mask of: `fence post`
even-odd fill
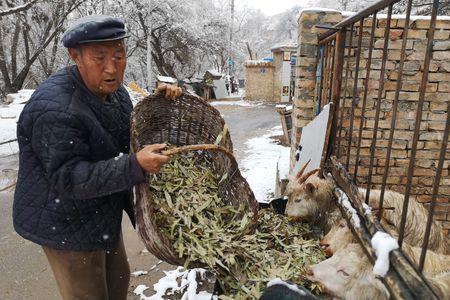
[[[318,52],[318,34],[325,30],[317,28],[314,25],[321,25],[325,24],[332,25],[342,20],[342,14],[337,11],[322,11],[315,9],[304,9],[300,15],[298,21],[298,45],[296,69],[296,81],[294,107],[292,118],[293,127],[291,134],[291,159],[290,170],[294,168],[297,148],[301,137],[301,129],[309,123],[315,117],[314,112],[316,96],[316,88],[317,80],[316,75],[318,62],[317,58]]]

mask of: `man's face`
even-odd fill
[[[125,69],[126,67],[126,52],[123,40],[115,41],[87,44],[81,46],[77,49],[69,49],[70,56],[75,62],[83,80],[87,88],[102,99],[105,100],[108,95],[116,91],[122,83]]]

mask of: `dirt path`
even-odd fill
[[[23,239],[15,233],[12,224],[12,207],[13,191],[0,193],[0,299],[7,300],[25,299],[48,300],[56,300],[60,299],[54,279],[43,252],[39,246]],[[217,106],[228,124],[233,141],[236,157],[239,163],[245,156],[245,140],[263,134],[266,130],[280,124],[278,116],[273,105],[262,105],[254,107],[226,106]],[[138,299],[132,292],[137,285],[142,284],[152,287],[163,275],[163,270],[171,270],[177,267],[164,263],[158,264],[159,260],[149,253],[142,252],[144,247],[137,234],[132,227],[128,218],[124,214],[123,229],[126,248],[130,263],[131,271],[149,271],[149,274],[131,279],[128,299]],[[0,159],[0,169],[11,168],[17,168],[18,164],[17,157],[5,159]],[[158,266],[150,271],[154,265]],[[146,295],[152,295],[149,291]]]

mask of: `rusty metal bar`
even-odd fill
[[[317,28],[322,29],[334,30],[337,31],[341,28],[336,28],[335,26],[326,24],[319,24],[314,26]]]
[[[386,160],[384,172],[382,180],[381,190],[380,195],[379,209],[378,219],[381,220],[384,211],[383,208],[385,189],[389,170],[392,147],[397,115],[399,100],[399,96],[402,83],[401,79],[403,74],[404,63],[406,56],[406,47],[409,28],[409,24],[412,5],[412,0],[408,0],[407,7],[403,36],[400,60],[396,85],[395,95],[394,97],[391,124],[388,143],[386,156]]]
[[[327,89],[325,97],[326,101],[325,100],[322,104],[322,108],[324,104],[329,102],[330,100],[329,96],[331,92],[331,87],[332,81],[331,83],[332,77],[332,71],[331,73],[333,61],[332,59],[333,51],[333,47],[332,42],[334,41],[330,41],[328,47],[329,47],[328,58],[328,67],[327,74],[328,72],[327,83]]]
[[[327,83],[329,75],[328,70],[328,57],[329,49],[328,44],[325,44],[324,47],[324,65],[322,70],[323,72],[323,80],[321,93],[321,102],[318,107],[318,111],[320,112],[322,103],[325,101],[326,101],[327,87]]]
[[[362,138],[362,134],[365,118],[365,112],[367,103],[368,87],[371,68],[374,40],[376,26],[377,20],[377,11],[373,16],[372,22],[371,33],[369,44],[369,50],[368,57],[366,65],[366,76],[364,85],[365,89],[364,90],[363,101],[361,111],[361,115],[358,140],[356,150],[357,151],[355,161],[355,168],[354,172],[353,177],[354,182],[357,182],[357,177],[359,162],[361,144]]]
[[[361,20],[362,19],[366,18],[374,13],[383,9],[389,5],[399,2],[401,0],[382,0],[384,1],[379,1],[368,7],[360,11],[354,15],[347,18],[334,25],[335,28],[340,28],[347,27]],[[336,29],[331,29],[326,32],[319,35],[319,41],[321,41],[336,33]]]
[[[444,161],[446,155],[446,151],[448,144],[450,128],[450,101],[447,104],[447,120],[445,129],[441,148],[440,153],[438,165],[436,172],[436,176],[434,180],[432,197],[429,209],[429,212],[426,226],[426,230],[424,235],[424,239],[422,247],[422,250],[419,262],[419,271],[422,272],[423,270],[425,258],[429,241],[430,232],[433,219],[437,196],[439,191],[439,187],[441,179]]]
[[[342,73],[344,61],[345,49],[345,43],[346,33],[345,28],[339,31],[336,37],[333,63],[333,76],[334,80],[331,88],[332,92],[330,98],[334,105],[334,110],[333,112],[334,116],[332,120],[332,124],[331,129],[329,143],[327,149],[327,157],[331,156],[335,149],[334,145],[336,140],[337,132],[337,125],[339,110],[343,108],[340,107],[340,102],[342,83]]]
[[[389,40],[389,37],[393,4],[390,4],[388,10],[388,14],[386,26],[384,36],[384,42],[382,58],[382,64],[380,72],[380,76],[375,116],[375,120],[371,145],[370,150],[369,175],[368,173],[366,196],[365,200],[368,205],[370,195],[374,162],[375,153],[376,149],[377,136],[379,124],[381,106],[382,96],[384,88],[384,75],[386,65]]]
[[[333,47],[332,42],[334,41],[330,41],[328,47],[329,47],[328,58],[328,67],[327,74],[328,72],[327,83],[327,88],[325,96],[325,101],[322,102],[322,108],[324,104],[329,102],[330,100],[329,96],[331,89],[332,72],[331,72],[333,60],[332,59],[333,51]]]
[[[324,47],[319,45],[318,49],[317,60],[317,64],[318,68],[316,72],[316,81],[318,81],[318,92],[316,92],[317,97],[317,101],[316,102],[318,107],[320,108],[320,105],[322,98],[323,81],[324,71],[323,67],[324,63]],[[318,108],[317,113],[317,114],[320,112]],[[317,86],[316,84],[316,88],[317,90]]]
[[[348,145],[346,163],[346,168],[348,171],[349,167],[350,161],[351,146],[352,140],[355,110],[356,101],[356,97],[358,85],[359,65],[360,65],[361,49],[363,31],[364,19],[361,19],[360,22],[359,33],[357,47],[356,64],[354,78],[353,96],[351,108],[350,124],[348,140]]]
[[[337,155],[336,153],[337,158],[340,158],[341,145],[342,133],[342,127],[344,115],[345,107],[347,92],[347,87],[349,70],[351,53],[352,48],[353,36],[354,24],[352,24],[350,32],[350,37],[347,58],[346,70],[344,83],[343,102],[341,106],[340,104],[339,130],[337,142]]]
[[[331,41],[334,41],[335,40],[337,35],[337,30],[336,32],[333,28],[334,33],[326,38],[322,40],[319,40],[318,44],[320,45],[327,44]]]
[[[333,41],[332,44],[332,49],[331,47],[332,53],[330,58],[331,62],[331,70],[330,74],[333,74],[333,76],[330,76],[330,88],[328,98],[327,104],[328,103],[332,101],[333,86],[334,78],[335,63],[336,45],[335,46]],[[339,35],[337,35],[336,38],[339,38]]]
[[[428,34],[428,38],[425,58],[423,70],[424,70],[420,88],[419,100],[417,108],[414,133],[410,160],[408,169],[407,182],[400,226],[398,242],[400,247],[402,246],[407,214],[414,170],[414,164],[416,156],[419,137],[420,125],[422,119],[423,107],[428,78],[429,69],[433,46],[435,28],[436,24],[437,11],[439,6],[439,0],[433,0],[432,12]]]

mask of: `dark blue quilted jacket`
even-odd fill
[[[134,214],[132,186],[144,180],[144,175],[134,155],[129,155],[131,102],[127,91],[122,87],[108,97],[107,101],[103,101],[88,90],[82,81],[75,65],[61,70],[47,79],[34,93],[24,108],[18,121],[17,132],[20,153],[19,174],[14,197],[13,214],[14,228],[23,237],[36,243],[57,249],[78,250],[112,250],[117,244],[120,232],[123,209],[127,212],[134,225]]]

